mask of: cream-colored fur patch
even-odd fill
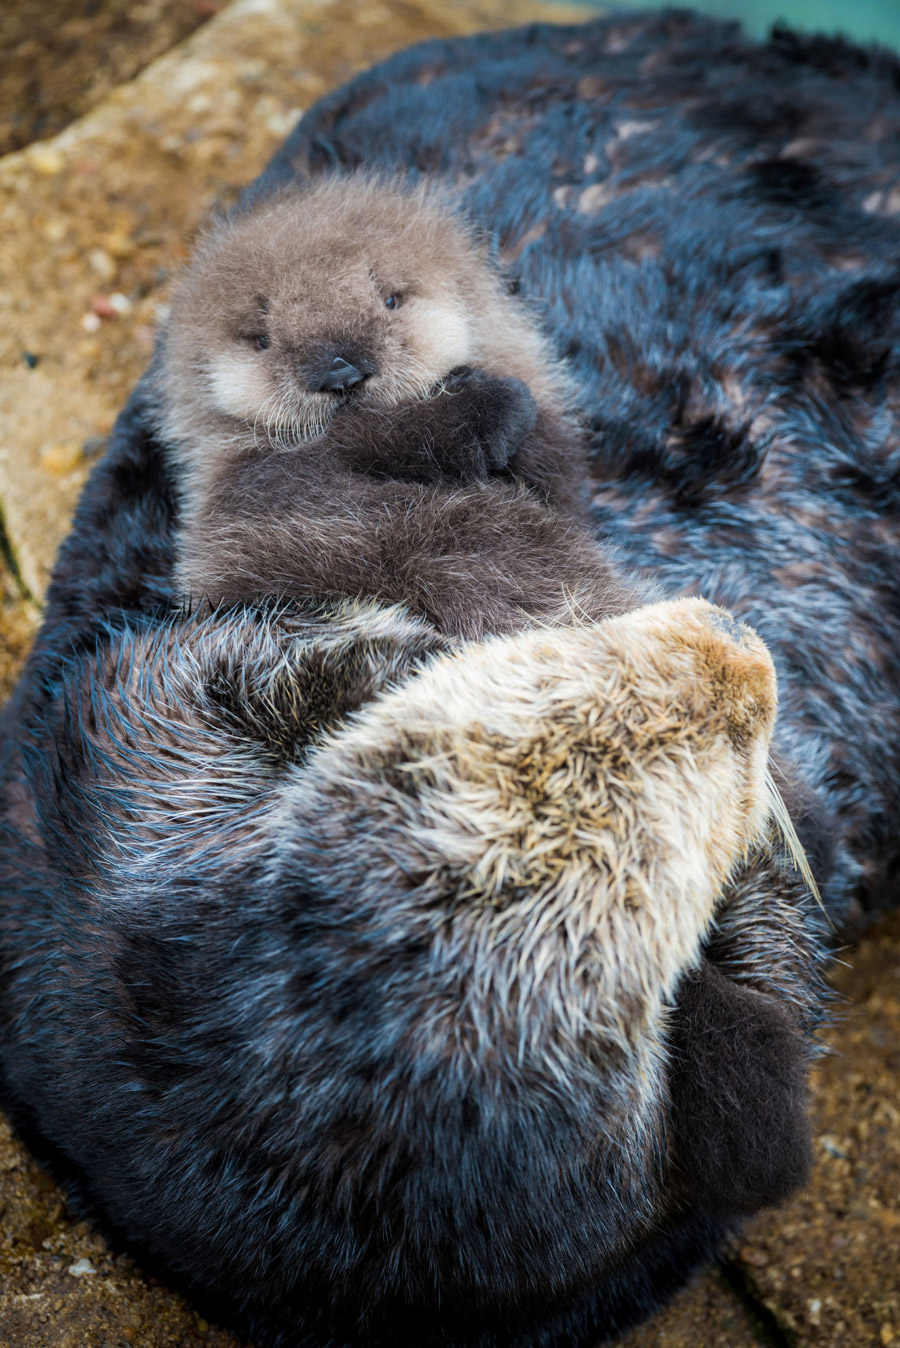
[[[251,422],[263,410],[271,393],[257,352],[235,346],[233,350],[220,352],[210,358],[208,381],[212,401],[217,410],[226,415]]]
[[[440,375],[469,362],[473,355],[473,343],[470,323],[464,311],[449,304],[423,297],[409,301],[406,322],[418,360]]]

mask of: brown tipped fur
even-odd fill
[[[509,294],[476,236],[431,188],[412,188],[364,176],[332,179],[276,196],[212,229],[176,291],[155,374],[159,421],[179,474],[182,510],[178,573],[182,590],[193,599],[250,600],[268,596],[335,599],[363,595],[405,603],[454,636],[513,630],[528,618],[557,622],[574,614],[596,619],[633,607],[637,595],[622,584],[584,526],[582,441],[568,404],[566,376],[525,306]],[[336,357],[364,375],[354,387],[336,391],[321,388]]]

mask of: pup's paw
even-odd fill
[[[516,453],[535,426],[537,410],[534,398],[526,385],[519,379],[495,376],[476,368],[461,366],[451,372],[444,382],[444,392],[457,402],[452,414],[454,420],[468,430],[467,447],[469,475],[478,479],[505,471]]]

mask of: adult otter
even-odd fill
[[[478,240],[434,190],[359,176],[330,178],[277,196],[221,223],[205,240],[174,297],[155,371],[160,427],[178,471],[181,512],[177,575],[186,596],[213,601],[367,596],[406,603],[444,631],[470,637],[513,629],[526,619],[597,618],[624,611],[638,602],[639,588],[625,586],[587,531],[585,452],[563,369],[523,303],[510,295]]]
[[[81,1195],[112,1229],[264,1344],[280,1348],[493,1348],[562,1342],[588,1346],[647,1312],[711,1246],[734,1215],[780,1198],[805,1177],[810,1155],[802,1084],[817,1007],[817,940],[805,917],[802,886],[772,843],[765,756],[775,716],[775,671],[761,641],[701,600],[654,605],[592,627],[530,631],[446,652],[447,639],[401,611],[350,603],[328,611],[234,612],[160,622],[128,618],[66,662],[67,702],[29,726],[30,748],[4,795],[0,857],[0,1076],[14,1118],[75,1160]],[[34,773],[58,784],[34,815]],[[65,952],[57,926],[59,883],[68,895]]]

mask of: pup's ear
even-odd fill
[[[754,989],[734,983],[706,960],[680,986],[671,1034],[671,1089],[677,1156],[692,1197],[716,1217],[745,1213],[779,1202],[807,1180],[812,1158],[806,1103],[806,1060],[803,1037],[788,1008]]]

